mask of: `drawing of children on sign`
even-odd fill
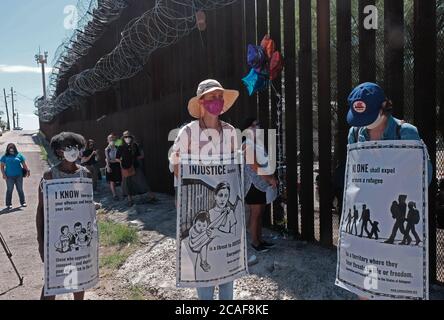
[[[236,235],[236,227],[237,221],[233,210],[228,206],[230,195],[230,185],[226,182],[222,182],[216,186],[214,193],[215,206],[209,210],[210,220],[211,221],[210,228],[210,238],[223,237],[229,235]]]
[[[375,240],[378,240],[379,238],[378,234],[380,231],[378,225],[379,227],[379,223],[378,221],[374,221],[374,222],[369,221],[369,222],[371,226],[371,230],[369,235],[368,238],[371,239],[375,236]]]
[[[55,244],[56,250],[57,251],[61,253],[65,253],[71,251],[71,247],[70,245],[73,240],[73,236],[69,231],[69,227],[67,226],[62,226],[61,228],[61,232],[60,241],[59,241]]]
[[[73,240],[71,244],[72,246],[75,250],[79,250],[79,244],[78,246],[79,240],[77,239],[79,239],[82,229],[82,225],[80,222],[76,222],[78,223],[75,223],[74,228]]]
[[[415,229],[415,225],[419,223],[420,219],[420,215],[418,210],[416,208],[416,203],[414,202],[409,202],[408,205],[409,210],[406,218],[407,224],[402,242],[399,244],[404,245],[410,245],[412,239],[410,236],[410,231],[414,237],[416,241],[416,245],[418,246],[421,241],[421,240]]]
[[[56,251],[62,253],[66,253],[75,250],[77,251],[82,248],[90,247],[93,233],[92,227],[92,223],[88,221],[87,228],[83,228],[81,222],[77,222],[74,226],[74,233],[71,233],[66,225],[61,227],[61,234],[59,240],[55,244]]]
[[[197,214],[194,220],[193,225],[189,232],[189,238],[188,243],[191,250],[197,254],[195,266],[197,268],[199,258],[200,260],[200,266],[202,270],[206,272],[210,271],[211,267],[208,263],[207,259],[208,249],[208,244],[213,240],[210,237],[211,231],[208,227],[210,224],[210,217],[208,212],[202,211]]]
[[[76,245],[80,248],[84,248],[88,246],[89,240],[88,236],[87,235],[87,230],[84,228],[82,228],[76,240]]]

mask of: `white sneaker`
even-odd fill
[[[256,256],[257,255],[253,255],[249,257],[248,260],[248,266],[252,266],[258,263],[258,260]]]

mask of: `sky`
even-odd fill
[[[47,72],[50,72],[55,51],[65,38],[69,36],[73,31],[65,27],[65,21],[70,13],[64,13],[65,8],[77,4],[77,0],[0,0],[0,108],[5,114],[0,116],[6,120],[6,112],[4,102],[3,89],[4,87],[9,95],[12,86],[17,93],[15,105],[19,113],[20,126],[26,130],[33,130],[38,129],[38,118],[33,114],[35,109],[33,101],[35,97],[43,95],[41,69],[37,64],[34,57],[40,46],[42,51],[49,51]],[[8,98],[8,107],[11,108],[10,98]],[[50,73],[46,74],[47,81]],[[12,127],[11,113],[10,119]]]

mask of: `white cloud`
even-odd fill
[[[41,67],[39,66],[33,67],[29,66],[13,65],[4,65],[0,64],[0,73],[41,73]],[[52,72],[52,68],[48,67],[44,69],[46,73],[50,73]]]

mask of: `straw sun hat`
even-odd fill
[[[202,96],[206,94],[214,91],[219,90],[223,91],[224,106],[223,109],[222,114],[228,111],[233,105],[239,96],[239,92],[236,90],[230,90],[224,89],[220,83],[215,80],[209,79],[199,83],[197,91],[196,96],[191,99],[188,104],[188,110],[191,116],[195,118],[200,118],[200,106],[199,101],[202,97]]]

